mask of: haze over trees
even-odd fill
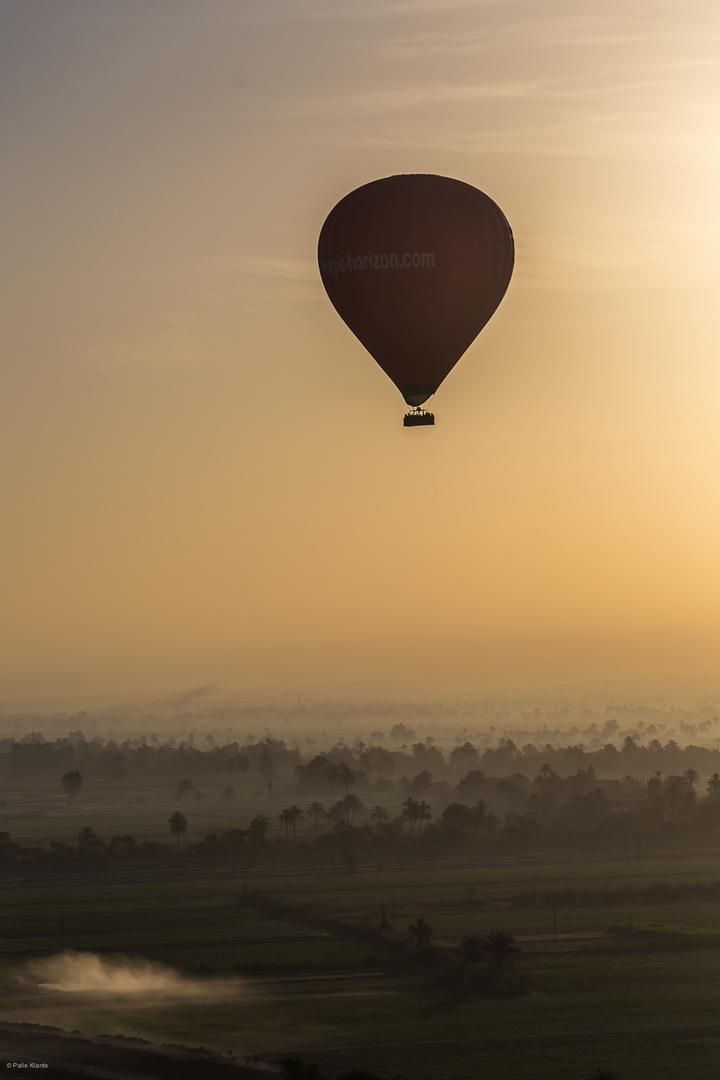
[[[570,922],[602,927],[603,936],[625,939],[602,948],[632,951],[643,905],[652,913],[673,904],[713,910],[720,900],[720,882],[707,873],[695,879],[653,878],[645,868],[662,853],[715,847],[720,826],[720,748],[708,724],[705,743],[682,739],[680,723],[673,728],[634,715],[632,727],[611,716],[565,732],[495,725],[485,733],[458,720],[456,734],[430,734],[425,715],[390,738],[390,724],[371,714],[356,733],[304,734],[299,730],[230,739],[208,733],[118,739],[86,736],[80,728],[54,740],[35,733],[0,742],[0,773],[7,782],[4,829],[0,836],[0,865],[7,876],[27,875],[30,880],[138,880],[216,881],[224,896],[225,882],[238,881],[227,926],[262,921],[266,940],[291,922],[293,945],[264,956],[253,939],[241,961],[247,971],[317,963],[317,944],[340,941],[368,967],[402,965],[405,977],[455,1003],[464,998],[530,998],[537,987],[539,952],[554,956],[552,932],[557,908],[561,939]],[[605,857],[622,872],[605,881],[589,874],[576,888],[566,869],[582,858],[593,870]],[[66,919],[58,939],[73,946],[78,927]],[[512,864],[532,870],[506,885],[501,875]],[[83,780],[77,796],[71,797],[64,778],[76,771]],[[554,858],[555,870],[535,886],[536,867]],[[322,875],[322,888],[308,901],[312,875]],[[585,1057],[580,1074],[587,1075],[593,1062],[620,1058]],[[497,883],[488,895],[488,867],[498,867]],[[416,896],[413,881],[427,878],[426,892]],[[296,1054],[293,1068],[314,1067]],[[328,875],[335,874],[338,887],[327,888]],[[339,964],[337,951],[329,950],[330,964]],[[58,927],[49,926],[49,939],[58,938]]]
[[[161,831],[119,829],[115,836],[87,814],[112,792],[126,791],[137,809],[167,827],[168,813],[192,802],[193,842],[183,845],[183,857],[253,856],[283,844],[301,851],[316,848],[349,869],[380,852],[412,848],[420,855],[453,848],[508,853],[545,847],[630,852],[668,843],[692,844],[713,838],[720,827],[720,738],[714,706],[704,706],[695,712],[620,705],[599,710],[485,710],[486,730],[475,730],[479,717],[446,708],[436,735],[428,731],[429,722],[439,721],[437,707],[382,706],[345,709],[343,736],[337,715],[318,707],[314,721],[327,727],[310,735],[297,728],[300,714],[287,723],[292,739],[246,734],[240,739],[178,725],[168,738],[153,732],[123,739],[86,734],[80,727],[52,740],[36,729],[21,737],[0,738],[0,774],[37,793],[53,814],[53,792],[63,791],[73,812],[82,803],[86,824],[98,837],[92,844],[23,848],[25,859],[159,857],[164,850]],[[76,718],[92,731],[98,722],[88,715]],[[15,838],[1,857],[15,858]],[[254,718],[270,719],[270,712],[254,711]],[[354,737],[347,729],[348,720],[358,724]],[[9,817],[9,835],[18,834]]]

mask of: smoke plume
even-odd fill
[[[216,688],[212,685],[204,685],[191,688],[189,690],[155,700],[151,704],[156,707],[167,708],[181,708],[186,706],[195,700],[212,694]]]

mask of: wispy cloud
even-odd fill
[[[274,23],[286,21],[321,21],[325,23],[375,23],[408,16],[437,13],[447,16],[454,12],[486,10],[505,10],[513,4],[513,0],[366,0],[362,3],[352,3],[345,0],[278,0],[257,5],[256,10],[243,13],[243,21],[250,23]]]
[[[184,310],[136,314],[135,318],[126,319],[126,328],[115,337],[91,340],[82,343],[86,355],[93,365],[102,368],[121,366],[160,370],[181,369],[188,370],[207,365],[214,357],[203,337],[202,330],[203,321],[199,312]]]
[[[206,268],[263,278],[272,277],[298,282],[317,281],[317,267],[312,259],[305,260],[249,255],[239,255],[235,257],[207,257],[205,261]]]
[[[456,29],[425,29],[411,35],[403,34],[380,41],[377,48],[389,59],[402,60],[448,56],[454,58],[502,51],[505,56],[530,50],[535,54],[557,56],[560,52],[580,48],[590,50],[589,56],[608,55],[608,49],[617,50],[616,56],[622,57],[623,46],[671,43],[674,53],[682,53],[686,41],[695,56],[698,50],[698,28],[684,7],[682,18],[650,19],[638,9],[633,16],[633,5],[625,3],[622,11],[607,8],[601,13],[595,8],[588,8],[583,14],[569,13],[559,4],[554,12],[551,6],[525,3],[522,17],[484,19],[482,6],[474,6],[476,18],[467,21]],[[720,24],[715,20],[703,20],[703,39],[708,58],[713,55],[713,44],[720,36]]]

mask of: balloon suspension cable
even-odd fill
[[[405,415],[403,421],[403,425],[407,427],[422,426],[434,426],[435,422],[434,414],[419,407],[415,407]]]

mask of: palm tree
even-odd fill
[[[325,809],[322,803],[318,801],[314,801],[307,807],[307,813],[313,817],[314,825],[314,836],[316,836],[317,830],[317,818],[325,815]]]
[[[289,836],[288,832],[290,821],[290,813],[289,809],[283,809],[278,815],[278,820],[285,826],[286,840],[288,840]]]
[[[389,821],[390,817],[389,813],[385,807],[378,804],[373,809],[370,814],[371,820],[375,821],[376,828],[379,832],[382,825]]]
[[[349,788],[355,785],[357,775],[355,771],[350,768],[347,764],[343,762],[338,769],[338,781],[344,789],[346,796],[349,794]]]
[[[415,921],[408,926],[408,933],[416,949],[419,950],[430,945],[431,939],[434,933],[433,928],[426,924],[423,917],[418,917]]]
[[[468,964],[478,963],[484,954],[483,940],[479,934],[470,934],[463,937],[460,942],[458,948],[463,960]]]
[[[484,938],[482,944],[482,950],[488,957],[488,961],[491,971],[498,974],[514,966],[512,957],[522,951],[516,942],[515,938],[509,931],[503,930],[489,932]]]
[[[711,775],[707,783],[708,798],[713,801],[716,801],[720,796],[720,773],[717,772]]]
[[[84,826],[80,831],[77,838],[79,849],[86,849],[97,844],[99,839],[94,829],[88,826]]]
[[[358,796],[354,793],[349,793],[340,801],[340,805],[344,807],[347,823],[350,824],[352,819],[356,813],[361,813],[365,810],[365,806]]]
[[[411,837],[414,836],[415,826],[415,822],[417,819],[417,812],[420,804],[416,800],[409,796],[402,804],[403,810],[403,817],[410,822],[410,829]]]
[[[379,903],[377,910],[380,917],[380,924],[379,928],[381,937],[392,935],[394,933],[393,928],[388,919],[388,914],[387,905],[384,903]]]
[[[682,773],[682,778],[692,789],[699,782],[699,773],[694,768],[690,767]]]
[[[304,820],[304,814],[300,807],[296,805],[292,805],[287,811],[289,821],[293,829],[293,840],[296,841],[296,827],[297,823],[302,823]]]
[[[418,832],[418,836],[420,836],[422,827],[422,822],[431,819],[432,815],[430,806],[426,801],[421,801],[417,806],[417,819],[419,823]]]
[[[187,818],[179,811],[175,811],[169,820],[170,831],[177,836],[178,855],[180,848],[180,838],[181,834],[185,833],[188,827]]]

